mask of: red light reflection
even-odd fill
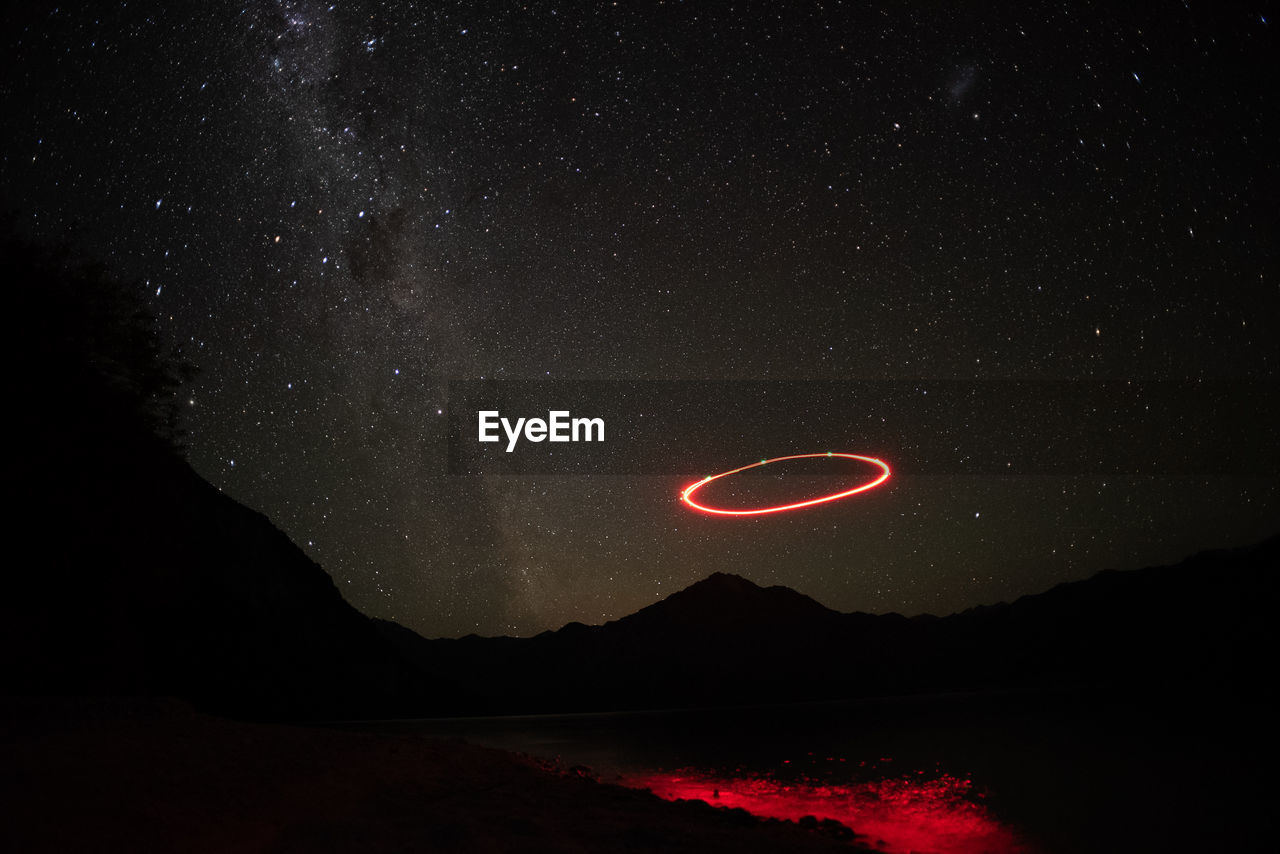
[[[1029,850],[1013,831],[995,820],[973,790],[972,781],[944,774],[926,779],[924,774],[837,785],[806,780],[786,781],[761,776],[721,777],[684,768],[676,772],[649,772],[625,775],[623,785],[647,789],[667,800],[701,800],[716,806],[742,809],[760,817],[794,820],[807,816],[838,821],[858,833],[857,842],[886,852],[946,854],[1010,854]]]

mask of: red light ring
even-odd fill
[[[687,486],[681,493],[681,501],[693,508],[710,514],[737,516],[760,515],[798,509],[840,499],[875,488],[885,482],[890,476],[890,467],[879,458],[843,453],[825,452],[827,453],[800,454],[767,459],[708,477]],[[814,457],[840,457],[869,463],[879,467],[883,472],[874,480],[851,489],[813,499],[795,503],[755,509],[737,510],[710,507],[697,503],[692,497],[696,491],[716,480],[773,462]]]

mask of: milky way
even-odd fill
[[[677,3],[562,5],[301,2],[28,6],[5,26],[2,192],[16,231],[43,241],[69,241],[137,283],[168,336],[202,372],[185,392],[190,461],[211,482],[267,515],[319,562],[355,606],[430,634],[521,633],[618,617],[719,569],[797,588],[840,610],[944,612],[1028,593],[1111,566],[1134,566],[1273,534],[1280,501],[1275,472],[1219,474],[918,475],[895,478],[876,503],[733,528],[680,511],[681,475],[450,476],[445,460],[448,382],[460,379],[998,379],[1275,381],[1278,362],[1274,106],[1266,83],[1276,45],[1264,15],[1173,4],[1151,17],[1098,4],[1031,4],[1014,12]],[[767,424],[752,425],[761,456],[859,447],[793,448]],[[943,442],[987,427],[946,418],[918,426]]]

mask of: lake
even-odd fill
[[[450,737],[590,769],[603,781],[649,789],[664,798],[695,798],[767,817],[837,819],[884,852],[946,852],[1250,850],[1272,835],[1270,810],[1263,787],[1254,785],[1264,770],[1252,749],[1266,719],[1264,708],[1232,703],[1231,713],[1205,714],[1203,701],[1192,711],[1176,700],[1049,691],[915,697],[735,708],[370,722],[350,725],[360,729]]]

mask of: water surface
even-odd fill
[[[1166,712],[1168,704],[1056,692],[935,696],[735,708],[378,722],[360,727],[466,740],[559,762],[565,767],[587,766],[603,781],[649,789],[666,798],[694,798],[775,818],[839,821],[860,835],[859,841],[889,852],[965,854],[1034,851],[1218,850],[1259,838],[1262,805],[1228,792],[1249,773],[1249,761],[1215,725],[1196,731],[1185,716]]]

